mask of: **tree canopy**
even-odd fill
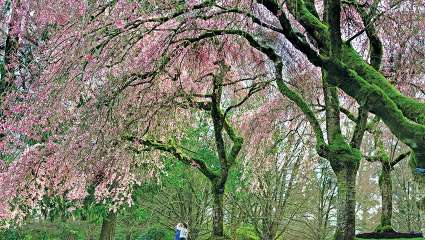
[[[418,182],[424,182],[425,164],[425,74],[423,60],[425,49],[423,0],[328,0],[324,1],[302,0],[188,0],[184,1],[166,0],[57,1],[3,0],[1,5],[2,31],[0,59],[1,100],[0,153],[3,165],[0,169],[0,218],[6,222],[24,220],[29,211],[41,207],[43,198],[59,195],[79,206],[91,194],[114,212],[124,206],[133,204],[132,193],[135,188],[158,177],[164,166],[164,153],[197,170],[210,180],[215,198],[213,236],[223,237],[223,196],[231,169],[244,159],[253,161],[260,156],[273,163],[266,146],[283,141],[292,146],[295,141],[282,136],[286,129],[304,129],[301,135],[311,136],[302,143],[313,147],[319,157],[327,160],[336,176],[338,186],[336,239],[354,239],[355,228],[356,178],[362,159],[380,158],[383,164],[388,161],[383,144],[378,143],[383,136],[375,131],[382,121],[392,134],[409,148],[410,164]],[[198,140],[210,143],[211,157],[199,154],[200,150],[186,145],[187,129],[197,127],[202,121],[208,129]],[[362,144],[366,134],[375,134],[377,150],[370,157]],[[288,149],[275,148],[287,155]],[[258,170],[264,165],[252,164]],[[399,27],[408,24],[408,28]]]

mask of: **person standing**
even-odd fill
[[[183,228],[184,227],[182,223],[178,223],[176,226],[175,239],[176,240],[180,240],[181,238],[181,232]]]
[[[188,234],[189,230],[188,229],[188,225],[187,223],[183,223],[183,225],[180,231],[180,240],[187,240],[188,238]]]

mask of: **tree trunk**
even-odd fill
[[[237,223],[233,223],[231,227],[231,238],[232,240],[236,240],[238,239],[237,234],[238,225]]]
[[[234,240],[238,240],[237,232],[241,219],[240,212],[238,212],[239,210],[238,206],[236,206],[233,204],[232,208],[231,225],[231,239]]]
[[[337,177],[338,190],[337,205],[337,228],[335,234],[335,240],[355,240],[355,213],[356,201],[355,197],[356,191],[356,178],[357,168],[345,166],[335,172]]]
[[[274,240],[275,236],[275,234],[274,234],[270,231],[266,233],[260,238],[263,240]]]
[[[379,183],[382,201],[381,218],[380,226],[376,229],[379,232],[384,232],[393,231],[392,226],[391,219],[392,221],[392,191],[391,170],[391,166],[386,162],[382,162],[382,169],[381,174],[379,179]]]
[[[369,214],[368,209],[366,205],[367,204],[362,204],[362,224],[361,228],[363,232],[367,231],[368,230],[367,228],[369,221]]]
[[[263,211],[263,218],[262,223],[263,233],[261,237],[262,240],[274,240],[274,239],[276,235],[277,223],[273,218],[274,218],[273,214],[273,209],[272,205],[267,204],[267,205]]]
[[[213,197],[214,199],[213,204],[213,226],[212,239],[224,239],[224,225],[223,221],[224,215],[223,206],[224,186],[220,188],[220,185],[216,183],[213,183],[212,191],[214,196]]]
[[[103,219],[100,237],[100,240],[113,240],[115,235],[116,221],[117,214],[113,212],[109,212],[107,216]]]

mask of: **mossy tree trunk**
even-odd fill
[[[387,155],[381,155],[380,159],[382,166],[381,175],[380,173],[379,183],[382,202],[381,215],[380,225],[376,229],[377,232],[390,232],[394,231],[392,224],[392,214],[393,210],[392,199],[393,195],[392,186],[391,172],[392,172],[394,166],[399,162],[408,156],[409,156],[410,152],[405,153],[401,154],[394,160],[390,161]]]
[[[212,238],[215,239],[220,239],[224,238],[224,204],[224,186],[220,186],[220,184],[218,183],[214,183],[213,181],[212,185],[213,199],[213,227]]]
[[[355,225],[356,193],[356,178],[358,167],[358,165],[353,165],[349,164],[334,171],[337,177],[338,190],[337,203],[337,227],[334,238],[336,240],[355,240]]]
[[[381,130],[378,125],[379,124],[379,120],[372,126],[376,129],[372,132],[374,140],[376,156],[374,160],[381,162],[381,172],[379,178],[379,184],[381,196],[382,203],[381,210],[381,216],[380,223],[375,230],[377,232],[389,232],[393,231],[392,226],[392,185],[391,176],[392,166],[390,158],[386,152],[383,138],[383,134]]]
[[[382,169],[379,180],[379,184],[380,188],[382,203],[381,215],[380,226],[378,230],[378,231],[382,231],[386,232],[393,231],[392,226],[392,210],[393,212],[392,203],[392,192],[391,169],[391,165],[387,162],[383,162],[382,165]]]
[[[113,212],[109,212],[107,216],[103,218],[102,227],[101,229],[100,240],[111,240],[115,239],[115,233],[117,218],[117,214]]]
[[[373,162],[378,160],[381,164],[381,171],[379,179],[379,184],[381,196],[382,203],[381,210],[381,217],[379,226],[374,230],[377,232],[390,232],[394,231],[392,227],[392,213],[393,209],[392,204],[392,196],[393,198],[391,173],[395,165],[396,165],[405,158],[410,155],[410,152],[402,153],[398,157],[394,158],[394,156],[390,157],[386,152],[384,143],[382,130],[379,127],[380,118],[375,118],[374,124],[371,125],[371,128],[376,129],[372,132],[374,140],[376,156],[374,157],[367,157],[366,160]]]

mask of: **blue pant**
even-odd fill
[[[180,230],[176,230],[175,239],[176,240],[180,240]]]

